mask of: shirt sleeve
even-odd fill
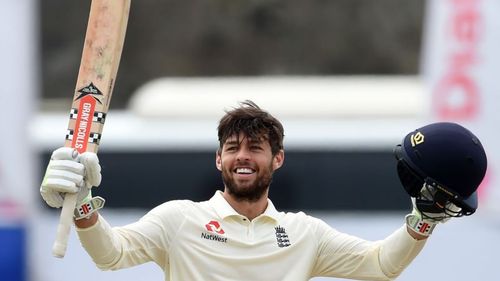
[[[177,235],[177,231],[185,218],[183,211],[186,206],[180,202],[176,201],[171,201],[157,207],[136,222],[125,226],[112,228],[106,220],[100,215],[97,223],[91,227],[81,229],[77,227],[77,232],[81,243],[98,267],[103,270],[113,270],[130,267],[152,261],[156,263],[162,268],[166,268],[168,261],[168,254],[170,242]]]
[[[398,229],[382,241],[367,241],[360,238],[339,232],[323,222],[318,220],[317,228],[316,232],[319,236],[317,261],[313,270],[313,276],[324,276],[365,280],[393,280],[404,270],[423,248],[426,240],[417,240],[411,237],[404,226]]]

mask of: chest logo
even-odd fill
[[[201,238],[208,240],[224,243],[228,243],[227,242],[228,237],[220,236],[226,233],[225,232],[218,221],[213,220],[211,221],[205,225],[207,232],[202,232],[201,234]]]
[[[291,245],[288,235],[285,230],[286,229],[278,225],[275,229],[277,244],[280,248],[287,247]]]
[[[211,220],[213,221],[211,221],[205,225],[207,231],[219,234],[223,234],[225,233],[221,226],[220,227],[220,223],[217,221]]]

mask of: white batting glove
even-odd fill
[[[412,213],[408,214],[405,218],[406,219],[406,223],[412,231],[424,236],[430,236],[437,224],[446,222],[452,217],[445,213],[445,211],[437,213],[421,212],[418,208],[416,204],[416,199],[412,197],[411,199],[413,207]],[[432,186],[424,186],[421,191],[422,198],[431,200],[433,195],[434,190]],[[449,201],[446,205],[446,209],[457,212],[461,209]]]
[[[42,183],[40,189],[41,196],[49,206],[56,208],[62,207],[65,193],[77,193],[77,206],[91,199],[91,187],[100,185],[101,179],[101,169],[97,155],[95,153],[87,152],[80,154],[72,148],[62,147],[53,152]]]
[[[407,226],[414,232],[416,233],[427,237],[431,235],[434,229],[439,222],[437,221],[427,219],[423,217],[421,212],[415,207],[414,206],[412,213],[408,214],[405,218]],[[413,199],[412,197],[412,201],[414,201]]]

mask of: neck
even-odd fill
[[[267,191],[258,199],[256,201],[242,200],[234,198],[226,189],[223,193],[223,197],[236,212],[244,216],[250,220],[252,220],[263,213],[266,209],[268,204],[267,199],[268,192]]]

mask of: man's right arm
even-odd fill
[[[97,267],[103,270],[113,270],[129,267],[151,261],[157,263],[160,267],[165,268],[168,264],[168,253],[171,237],[175,236],[183,219],[182,210],[186,209],[185,205],[177,201],[172,201],[161,205],[149,212],[138,221],[121,227],[111,227],[102,215],[95,213],[88,219],[80,220],[76,223],[78,236],[82,245],[95,263]]]
[[[88,218],[79,220],[75,220],[75,226],[80,229],[83,229],[88,228],[93,226],[97,223],[99,214],[97,213],[99,212],[96,212],[92,214]]]
[[[82,245],[94,262],[96,263],[97,267],[103,270],[114,269],[119,260],[121,255],[121,243],[119,237],[115,237],[115,234],[110,226],[105,219],[96,212],[87,219],[75,220],[76,231]]]
[[[43,198],[48,205],[55,208],[60,208],[64,200],[64,193],[78,193],[77,207],[74,212],[76,229],[82,245],[100,269],[117,269],[139,264],[150,261],[154,261],[161,266],[167,264],[168,250],[170,235],[175,235],[183,217],[182,212],[183,208],[177,203],[165,204],[146,215],[137,222],[121,227],[112,227],[97,211],[104,206],[104,199],[92,196],[90,191],[93,186],[98,186],[101,181],[101,168],[96,154],[88,152],[75,156],[74,149],[63,147],[54,151],[52,155],[43,181],[40,188],[40,192]]]

